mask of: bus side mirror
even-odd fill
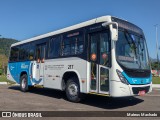
[[[110,26],[111,35],[111,39],[114,41],[117,41],[118,39],[118,23],[114,22],[106,22],[101,25],[105,27]],[[114,24],[114,28],[113,26]]]

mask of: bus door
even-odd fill
[[[36,46],[36,70],[32,72],[36,72],[36,76],[35,80],[34,80],[36,84],[43,85],[44,83],[44,68],[45,64],[44,66],[45,58],[46,48],[46,44],[40,44]]]
[[[91,75],[90,82],[90,92],[92,92],[102,94],[109,94],[109,75],[110,57],[110,50],[109,33],[108,31],[104,31],[102,32],[97,32],[89,34],[89,46],[90,50],[89,54],[90,62],[90,77]]]

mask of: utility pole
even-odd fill
[[[156,46],[157,58],[157,62],[158,64],[157,69],[157,73],[159,69],[159,57],[158,52],[159,48],[158,41],[158,24],[157,24],[155,25],[154,25],[156,29]]]

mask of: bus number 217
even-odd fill
[[[73,65],[68,65],[68,69],[73,69]]]

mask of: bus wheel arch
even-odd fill
[[[75,102],[79,102],[81,99],[80,87],[80,83],[78,75],[74,72],[67,72],[63,75],[62,84],[62,91],[63,89],[66,93],[66,95],[69,101]]]
[[[28,90],[28,79],[27,72],[23,71],[22,73],[21,71],[20,78],[20,88],[22,92],[27,92]]]
[[[80,87],[80,92],[81,90],[81,86],[79,77],[76,72],[72,71],[68,71],[64,73],[62,79],[62,84],[61,82],[62,87],[62,91],[64,91],[66,87],[67,81],[70,79],[68,78],[75,77],[77,81],[77,83],[78,83]]]

